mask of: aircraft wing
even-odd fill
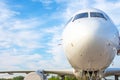
[[[73,70],[65,70],[61,69],[63,70],[43,70],[44,73],[48,73],[49,75],[49,73],[52,74],[65,75],[73,75]]]
[[[7,73],[11,75],[15,73],[26,73],[27,74],[24,79],[25,80],[47,80],[47,74],[57,74],[61,76],[61,78],[64,78],[65,75],[72,75],[70,76],[74,75],[73,72],[73,70],[66,70],[60,69],[62,70],[58,69],[60,70],[54,70],[50,69],[52,70],[48,69],[50,70],[41,70],[33,71],[35,70],[31,71],[33,70],[29,71],[0,71],[0,74]]]
[[[105,77],[110,76],[120,76],[120,68],[109,68],[107,69],[106,69],[103,76]]]
[[[17,73],[26,73],[27,74],[31,72],[35,72],[31,70],[32,71],[0,71],[0,74],[6,73],[10,74]]]
[[[54,70],[50,69],[52,70],[48,69],[50,70],[46,69],[48,70],[41,70],[33,71],[35,70],[27,71],[0,71],[0,74],[6,73],[10,74],[19,73],[26,73],[27,74],[33,72],[41,73],[48,74],[52,74],[65,75],[73,75],[73,71],[71,70],[62,70],[64,69],[58,70]]]

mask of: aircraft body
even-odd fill
[[[117,49],[116,49],[119,45],[119,34],[117,29],[113,23],[108,17],[105,13],[99,10],[93,9],[85,9],[87,10],[78,11],[80,12],[76,13],[74,18],[69,22],[64,30],[63,35],[63,47],[65,50],[66,55],[69,61],[73,68],[74,68],[77,70],[82,70],[80,69],[87,71],[98,71],[104,69],[109,66],[114,58],[117,51]]]
[[[62,44],[67,58],[73,68],[73,71],[67,70],[41,70],[39,71],[38,69],[37,73],[31,73],[26,76],[25,80],[28,80],[28,76],[29,77],[29,80],[34,80],[36,79],[30,79],[31,76],[29,75],[34,74],[39,75],[41,80],[46,80],[46,75],[44,74],[51,73],[58,74],[62,76],[67,75],[72,75],[76,76],[76,78],[80,79],[95,80],[99,80],[104,77],[112,75],[115,75],[117,80],[119,75],[120,75],[120,69],[118,68],[108,68],[112,62],[115,56],[115,55],[119,54],[120,44],[119,46],[120,41],[119,36],[119,32],[118,30],[112,21],[107,15],[107,14],[100,10],[91,8],[93,9],[84,9],[79,11],[72,16],[72,18],[71,18],[63,31],[63,35],[62,39],[63,43]],[[15,73],[13,72],[11,71],[11,73]],[[8,73],[10,73],[9,70]],[[3,73],[5,72],[0,72]]]

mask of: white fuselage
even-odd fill
[[[116,49],[119,43],[119,36],[118,31],[114,24],[113,23],[107,16],[105,13],[99,10],[95,9],[87,9],[78,12],[74,15],[72,19],[66,26],[63,32],[63,47],[65,51],[67,57],[70,63],[75,70],[93,71],[96,71],[103,70],[109,66],[114,58],[116,53],[117,49]],[[106,20],[102,18],[96,17],[90,17],[90,12],[97,12],[101,13],[105,16]],[[88,13],[88,17],[84,18],[79,18],[81,19],[74,20],[74,18],[76,14],[84,13],[86,12]]]

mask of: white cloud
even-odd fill
[[[62,43],[61,38],[62,40],[62,35],[63,27],[65,26],[62,25],[60,26],[53,27],[51,28],[45,29],[45,31],[47,34],[51,34],[52,35],[51,40],[47,43],[48,49],[46,52],[50,54],[51,56],[52,54],[52,56],[51,60],[47,61],[42,61],[44,62],[43,64],[43,66],[45,62],[45,65],[49,65],[49,67],[44,67],[47,68],[70,68],[70,65],[68,63],[66,58],[62,47]],[[50,63],[52,64],[49,64]]]
[[[0,22],[4,22],[4,21],[9,19],[15,15],[20,13],[18,12],[16,12],[9,9],[9,5],[8,7],[4,2],[0,1],[0,6],[1,4],[0,9]]]
[[[57,25],[57,27],[53,27],[48,29],[49,28],[44,28],[43,32],[42,29],[40,31],[36,30],[38,29],[37,27],[41,25],[41,24],[45,22],[41,22],[41,20],[37,18],[35,18],[25,19],[23,20],[13,17],[18,14],[14,14],[12,15],[8,15],[8,17],[4,17],[4,21],[1,20],[2,25],[1,23],[0,34],[0,46],[1,60],[0,58],[1,63],[0,70],[17,70],[26,69],[31,70],[29,69],[47,68],[51,68],[55,67],[59,68],[61,67],[63,68],[65,66],[60,66],[63,61],[63,59],[65,59],[64,55],[61,49],[58,45],[57,41],[60,39],[61,39],[59,30],[63,29],[62,28],[60,25],[59,29]],[[40,42],[44,35],[49,34],[50,32],[51,36],[52,34],[51,41],[45,44],[48,46],[48,51],[45,51],[51,53],[50,55],[52,55],[51,60],[47,60],[43,59],[42,55],[43,54],[31,52],[39,47],[39,49],[44,46],[41,42]],[[5,12],[2,13],[6,15],[12,12],[17,13],[5,7],[3,8],[6,9],[7,13]],[[65,63],[64,65],[66,65]],[[52,64],[49,64],[50,63]]]
[[[53,4],[53,0],[31,0],[34,2],[39,2],[43,4],[43,6],[48,7],[52,2]]]
[[[44,21],[36,18],[29,18],[31,19],[21,20],[13,20],[12,23],[9,23],[10,27],[9,26],[9,30],[22,30],[29,29],[33,29],[39,26],[44,23]],[[7,24],[3,24],[7,26],[8,26],[8,22]]]
[[[0,61],[1,61],[0,65],[1,63],[0,70],[6,69],[7,70],[19,70],[28,69],[32,69],[33,70],[34,69],[35,71],[36,67],[35,64],[35,62],[38,62],[41,58],[42,57],[38,54],[26,55],[28,54],[24,55],[13,55],[12,53],[12,55],[8,53],[4,53],[2,54],[1,55]],[[33,65],[31,66],[28,65],[30,64]],[[33,66],[35,66],[34,68],[32,67]],[[22,69],[21,68],[22,66]]]
[[[40,3],[48,4],[52,3],[52,0],[31,0],[33,1],[42,2]]]
[[[0,33],[0,57],[1,55],[0,61],[1,67],[0,65],[0,70],[13,70],[30,69],[36,69],[38,68],[37,64],[39,59],[40,61],[41,57],[41,54],[35,53],[32,51],[35,50],[37,48],[41,48],[42,46],[40,42],[38,41],[41,39],[42,35],[42,33],[38,33],[40,32],[36,31],[36,27],[40,26],[42,23],[43,22],[39,19],[35,18],[24,19],[22,20],[15,17],[15,16],[19,15],[18,12],[14,11],[10,9],[9,10],[9,5],[8,5],[2,1],[0,1]]]

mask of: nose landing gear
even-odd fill
[[[120,76],[116,75],[115,76],[115,80],[118,80],[118,77]]]
[[[59,80],[65,80],[65,75],[61,75],[61,79]]]
[[[101,80],[101,78],[99,74],[99,71],[83,71],[79,72],[75,72],[75,75],[78,80]]]

